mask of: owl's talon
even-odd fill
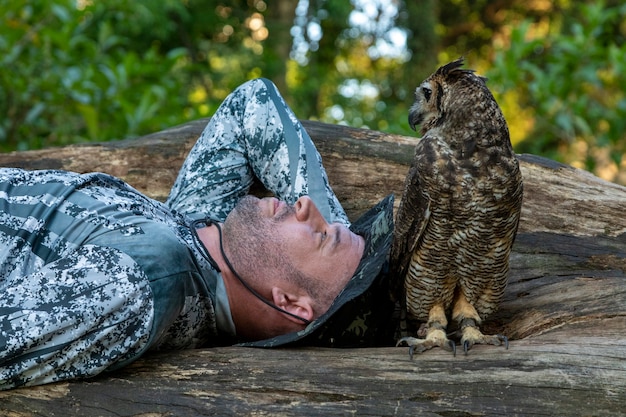
[[[396,346],[396,347],[405,346],[409,346],[409,347],[413,346],[414,342],[420,340],[412,337],[403,337],[397,341]]]
[[[468,350],[471,348],[472,344],[467,340],[466,339],[463,343],[463,348],[465,356],[466,355],[468,354]]]
[[[420,340],[412,337],[404,337],[397,341],[396,346],[396,347],[403,346],[408,346],[409,348],[409,356],[412,361],[416,347],[419,345]]]
[[[419,124],[421,140],[416,143],[413,159],[405,180],[405,187],[395,219],[395,229],[389,261],[389,275],[403,282],[407,318],[426,322],[418,333],[416,352],[438,346],[447,350],[453,347],[447,339],[454,338],[466,354],[477,344],[503,345],[508,349],[508,339],[501,335],[483,335],[478,328],[481,322],[496,309],[502,300],[509,270],[510,252],[518,229],[523,197],[523,179],[516,156],[510,141],[506,120],[484,81],[472,71],[463,69],[463,58],[440,67],[415,89],[413,102],[408,111],[408,123],[413,130]],[[450,320],[457,322],[459,331],[451,335],[433,334],[434,330],[445,329]],[[454,235],[454,249],[449,245]],[[481,242],[476,242],[475,236],[481,236]],[[444,112],[440,103],[446,103]],[[494,217],[495,212],[503,214]]]
[[[478,328],[472,326],[468,326],[463,329],[463,336],[461,340],[464,350],[465,354],[467,355],[469,350],[476,344],[487,344],[497,346],[505,345],[503,346],[508,350],[509,343],[507,337],[501,334],[491,335],[486,335],[482,334]]]
[[[508,351],[509,345],[509,341],[507,336],[499,334],[496,335],[496,336],[500,341],[504,343],[505,349],[507,349]]]
[[[453,354],[454,358],[456,355],[456,343],[452,340],[448,340],[448,345]]]
[[[409,346],[409,354],[411,360],[415,353],[422,353],[435,347],[439,347],[452,352],[455,357],[456,353],[456,346],[454,341],[447,339],[443,330],[436,330],[435,332],[431,332],[425,339],[420,339],[412,337],[402,337],[396,344],[396,346]]]

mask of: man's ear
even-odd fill
[[[272,293],[273,301],[275,305],[288,312],[309,321],[313,321],[313,310],[311,298],[307,295],[300,295],[298,296],[292,293],[286,291],[279,287],[272,287]],[[302,321],[294,317],[285,314],[284,317],[301,325]]]

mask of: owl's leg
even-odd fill
[[[508,338],[503,335],[485,335],[478,329],[481,319],[475,308],[469,302],[463,293],[459,291],[455,300],[452,315],[453,320],[459,323],[459,328],[462,335],[460,340],[466,355],[469,349],[475,344],[489,344],[498,346],[504,344],[508,350]]]
[[[439,304],[431,308],[426,328],[426,339],[421,339],[410,337],[404,337],[398,341],[396,346],[409,346],[409,355],[412,360],[414,352],[421,353],[434,347],[438,346],[454,353],[456,353],[455,343],[447,338],[445,330],[448,323],[443,305]]]

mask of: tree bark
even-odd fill
[[[504,333],[511,339],[510,347],[474,346],[466,356],[433,349],[410,360],[406,348],[329,349],[287,348],[272,350],[225,347],[148,355],[121,371],[89,380],[0,392],[0,416],[87,415],[201,416],[208,415],[420,415],[429,416],[528,415],[606,416],[623,415],[626,396],[626,187],[606,182],[586,172],[532,155],[520,155],[525,191],[520,227],[511,258],[511,272],[505,298],[498,312],[484,323],[485,332]],[[183,160],[207,121],[201,120],[138,139],[0,155],[0,166],[67,169],[80,172],[103,171],[116,175],[152,197],[164,200]],[[416,139],[314,122],[303,122],[322,155],[331,183],[352,220],[387,194],[394,193],[398,203]]]

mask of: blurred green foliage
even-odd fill
[[[90,140],[121,138],[159,130],[180,122],[188,103],[185,93],[187,79],[177,68],[186,53],[181,49],[162,51],[156,42],[139,49],[133,47],[131,38],[119,35],[117,21],[124,20],[124,26],[132,27],[137,20],[136,10],[121,6],[115,15],[101,20],[104,4],[98,3],[90,11],[78,10],[73,0],[58,0],[54,2],[34,1],[27,3],[3,1],[1,10],[2,28],[0,36],[0,147],[4,150],[23,150]],[[119,5],[134,4],[120,1]]]
[[[516,91],[520,107],[532,110],[532,125],[516,148],[520,152],[539,154],[595,171],[605,177],[626,181],[619,169],[626,168],[626,43],[626,5],[607,6],[601,2],[587,4],[581,3],[552,25],[538,26],[527,20],[512,30],[509,46],[498,51],[488,75],[492,84],[501,92]]]
[[[381,0],[146,0],[131,2],[123,0],[30,0],[26,2],[0,0],[0,151],[23,150],[88,141],[119,139],[146,134],[202,117],[210,116],[225,96],[243,81],[262,75],[275,81],[298,117],[415,136],[405,121],[415,87],[440,64],[464,55],[468,65],[489,77],[489,85],[503,108],[517,152],[536,153],[591,170],[605,178],[626,184],[626,97],[626,6],[615,0],[572,2],[568,0],[526,2],[517,0],[463,2],[459,0],[386,2]],[[389,52],[398,33],[407,37],[403,49]]]

